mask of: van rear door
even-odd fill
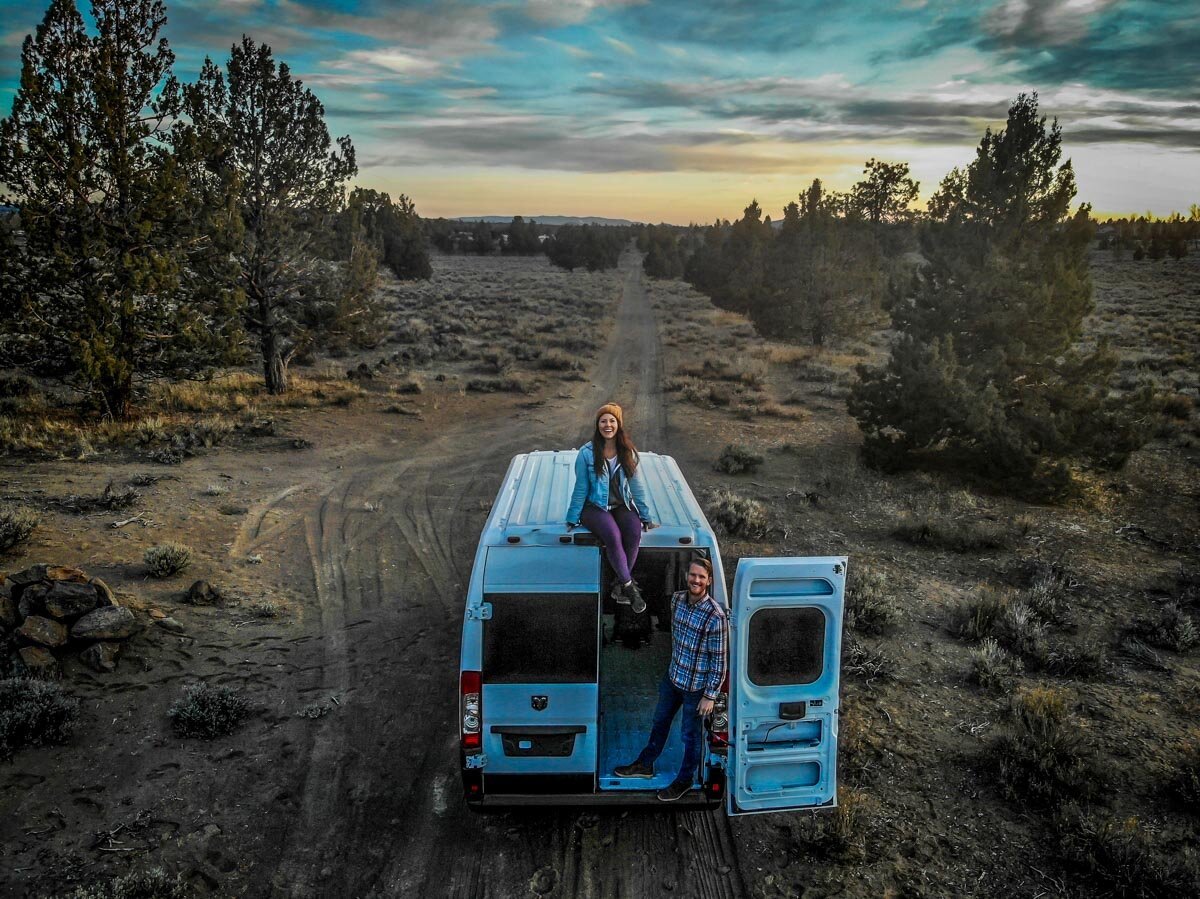
[[[730,758],[726,808],[730,815],[836,805],[840,652],[846,557],[817,558],[744,558],[739,561],[734,581],[730,641]]]
[[[597,750],[600,556],[598,547],[528,545],[489,548],[483,595],[484,604],[482,668],[482,745],[486,761],[484,775],[593,774]]]

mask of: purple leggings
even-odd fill
[[[609,561],[620,583],[624,584],[632,579],[631,572],[637,558],[643,526],[637,514],[623,506],[610,512],[591,503],[586,503],[581,514],[581,524],[600,539],[607,551]]]

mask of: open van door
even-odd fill
[[[730,641],[730,757],[728,767],[727,810],[730,815],[836,805],[840,654],[846,563],[846,557],[815,558],[744,558],[739,561],[733,588]]]

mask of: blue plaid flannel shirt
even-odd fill
[[[687,590],[674,593],[671,601],[673,646],[669,677],[675,687],[686,692],[702,691],[706,698],[715,700],[724,679],[727,655],[726,615],[724,609],[709,595],[693,605],[687,601]]]

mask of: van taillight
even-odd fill
[[[713,741],[719,745],[728,745],[728,701],[729,677],[727,673],[722,684],[721,690],[715,699],[712,717],[712,733]]]
[[[482,703],[481,698],[481,673],[476,671],[462,671],[460,681],[461,725],[461,745],[463,750],[477,750],[481,748]]]

